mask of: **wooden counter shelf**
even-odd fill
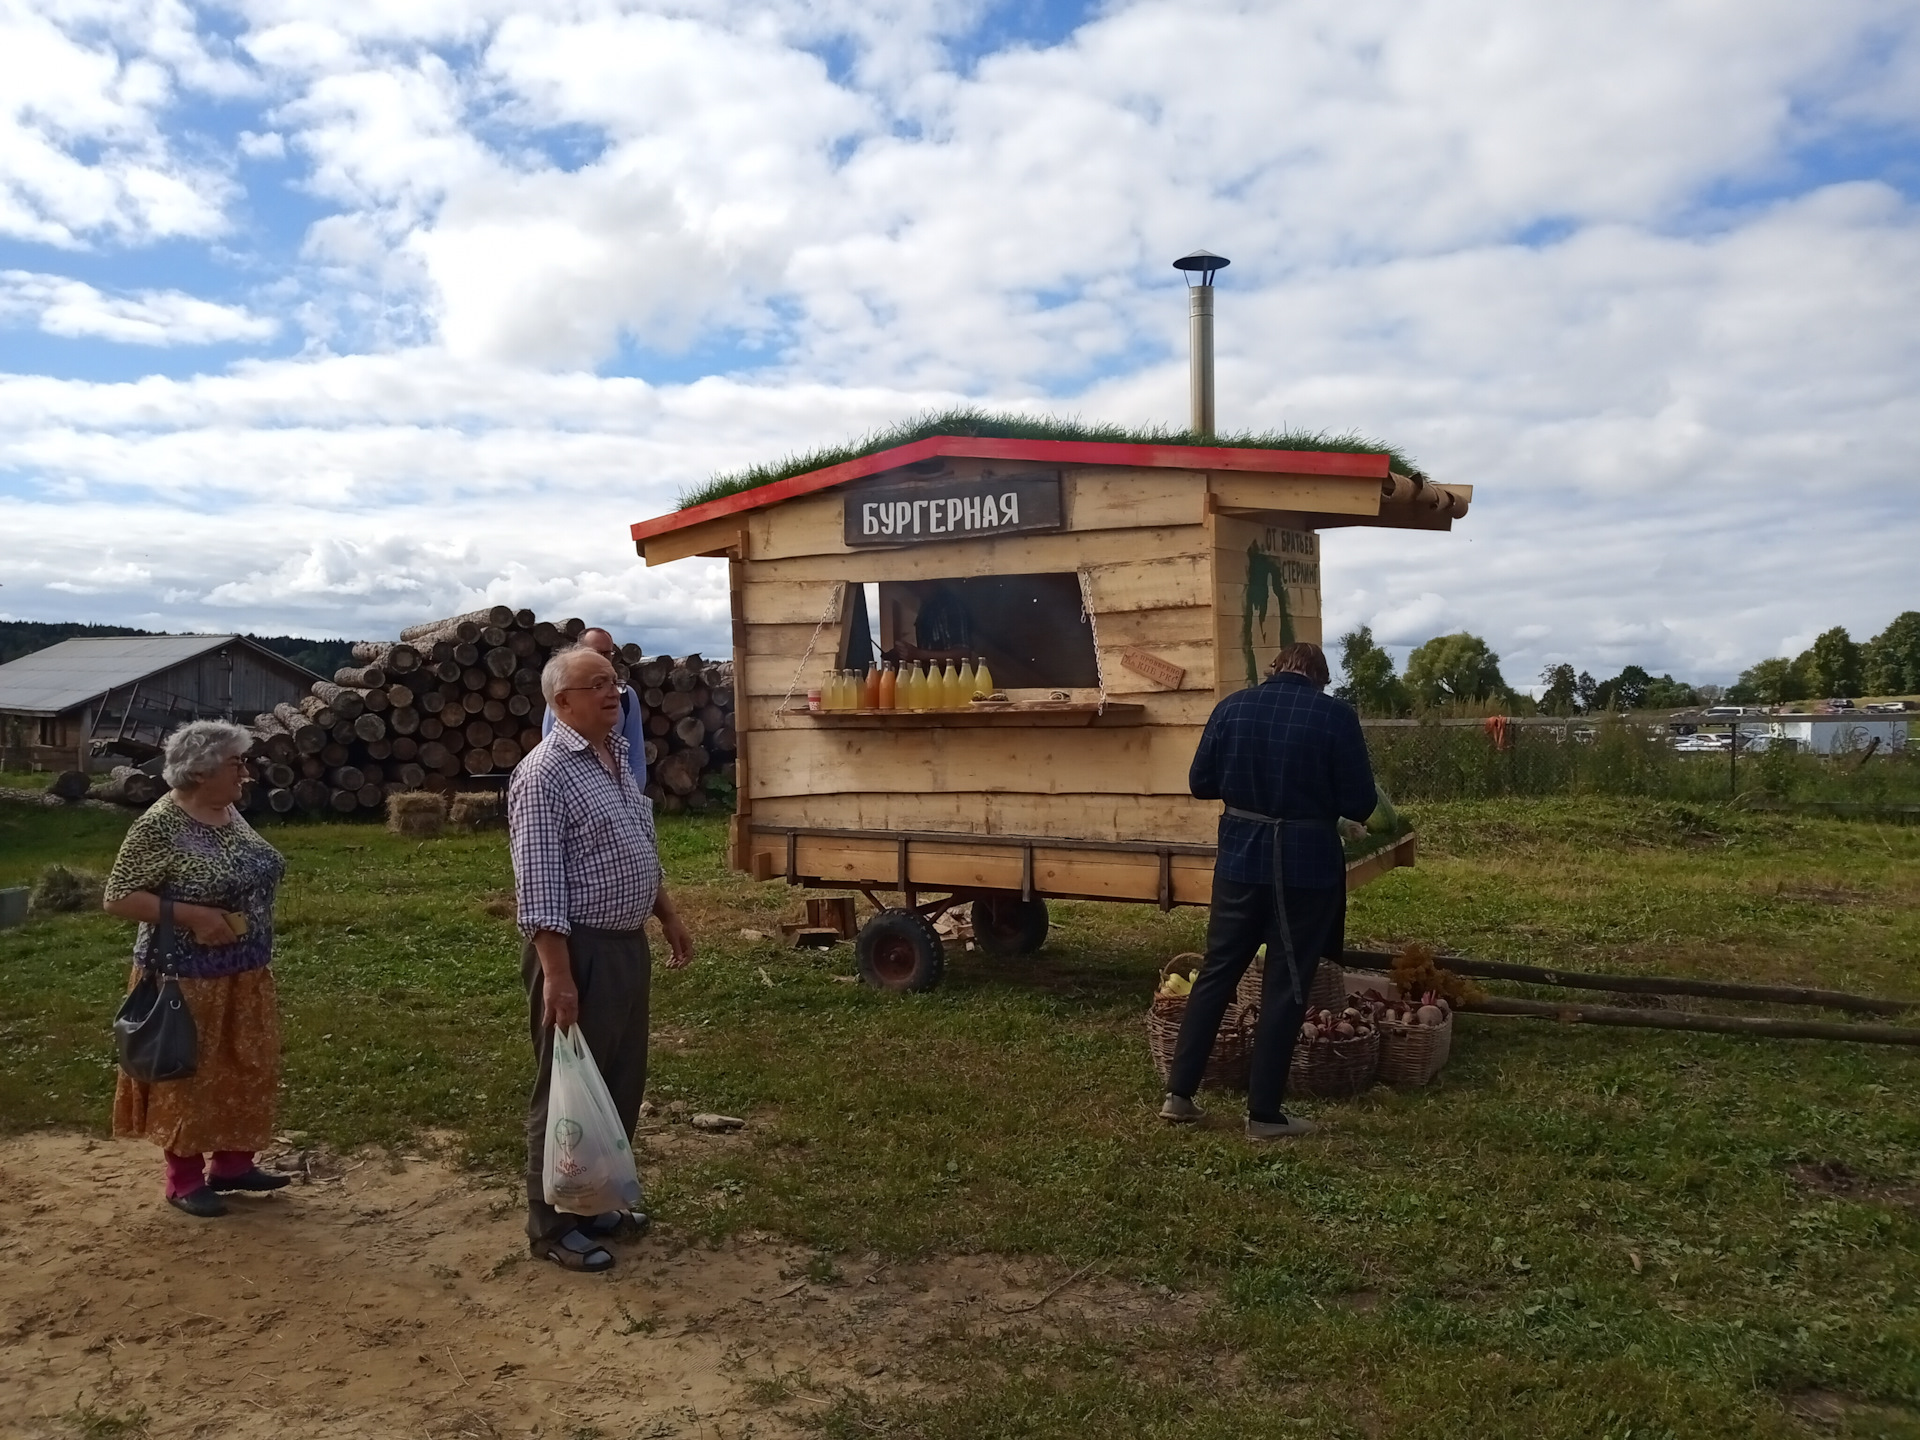
[[[1146,705],[1127,702],[1080,702],[1016,701],[1003,704],[980,704],[952,710],[812,710],[802,706],[790,706],[776,712],[782,720],[798,719],[825,727],[878,729],[1013,727],[1135,727],[1145,724]]]

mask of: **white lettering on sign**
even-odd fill
[[[1056,471],[965,479],[946,477],[924,481],[880,482],[848,494],[844,506],[844,539],[849,546],[885,545],[984,538],[1015,532],[1064,529],[1061,477]]]

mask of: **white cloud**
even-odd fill
[[[257,342],[271,338],[278,326],[273,319],[252,314],[243,308],[221,305],[175,291],[147,291],[129,296],[110,296],[83,282],[59,276],[12,270],[0,272],[0,325],[10,320],[29,320],[45,333],[68,338],[97,338],[119,343],[155,346],[194,345],[235,341]]]
[[[126,241],[213,236],[223,231],[231,185],[219,168],[188,158],[162,131],[162,117],[180,85],[227,94],[240,93],[250,83],[244,72],[203,45],[180,6],[162,1],[148,5],[65,4],[54,13],[21,0],[0,4],[0,235],[66,248],[82,247],[97,238]]]
[[[1434,474],[1480,487],[1473,513],[1449,536],[1329,532],[1328,627],[1365,623],[1401,647],[1462,626],[1490,636],[1516,682],[1550,659],[1724,677],[1786,638],[1840,621],[1865,634],[1908,605],[1915,501],[1906,459],[1920,447],[1920,212],[1870,147],[1910,146],[1920,122],[1920,14],[1898,0],[1526,6],[1504,0],[1121,1],[1059,44],[953,59],[985,2],[473,0],[242,0],[212,26],[180,0],[0,2],[0,230],[51,247],[222,235],[226,258],[267,273],[246,310],[193,300],[191,282],[142,270],[102,292],[30,268],[0,303],[24,323],[145,343],[261,338],[276,319],[309,337],[302,357],[119,384],[39,376],[0,377],[0,484],[48,543],[6,594],[85,584],[99,605],[163,605],[183,622],[367,631],[492,597],[664,623],[708,650],[727,643],[713,566],[637,567],[624,529],[715,469],[785,454],[967,395],[1138,422],[1184,418],[1184,302],[1167,260],[1199,243],[1234,257],[1220,296],[1221,421],[1358,428],[1408,447]],[[86,578],[108,509],[152,544],[204,547],[204,560],[119,586]],[[731,374],[682,384],[593,375],[610,356],[693,351]],[[277,250],[246,231],[264,215],[288,172],[323,214]],[[212,139],[178,117],[189,93],[232,98],[247,128]],[[1827,175],[1820,154],[1870,157]]]

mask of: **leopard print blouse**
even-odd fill
[[[139,890],[166,894],[174,899],[244,913],[248,919],[247,935],[231,945],[203,947],[184,926],[176,924],[174,953],[180,975],[189,978],[220,978],[267,966],[272,960],[274,898],[285,869],[285,859],[235,812],[224,826],[209,826],[191,817],[169,794],[161,797],[131,825],[105,886],[106,899],[115,901]],[[150,957],[155,927],[142,923],[135,943],[134,962],[144,966]]]

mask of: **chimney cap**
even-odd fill
[[[1187,272],[1200,272],[1208,277],[1214,272],[1224,268],[1231,263],[1226,257],[1220,256],[1204,249],[1198,249],[1172,262],[1174,268]]]

